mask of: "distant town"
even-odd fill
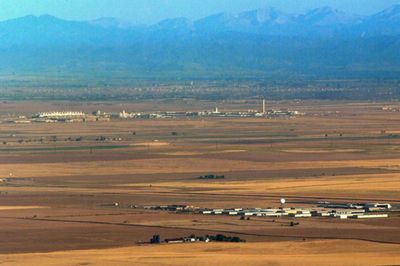
[[[267,118],[282,117],[291,118],[305,114],[296,111],[285,109],[266,109],[266,103],[263,99],[261,110],[231,111],[222,111],[216,106],[214,110],[196,111],[167,111],[145,112],[128,112],[124,110],[120,112],[104,112],[100,110],[95,111],[89,114],[79,111],[63,111],[41,112],[33,114],[30,116],[19,116],[16,118],[8,118],[3,122],[18,123],[22,123],[43,122],[47,123],[64,122],[83,122],[106,121],[113,119],[165,119],[184,118],[207,117],[247,118],[253,117],[256,118]]]

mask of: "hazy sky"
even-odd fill
[[[275,7],[283,11],[294,13],[303,12],[310,9],[323,6],[329,6],[349,12],[359,14],[370,14],[384,9],[395,4],[400,4],[400,0],[0,0],[0,20],[18,17],[32,14],[35,15],[48,14],[67,19],[78,20],[87,20],[102,17],[115,17],[137,23],[153,23],[166,18],[181,17],[187,17],[193,19],[200,18],[218,12],[227,12],[236,13],[241,11],[270,6]]]

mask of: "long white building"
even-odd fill
[[[84,117],[87,115],[83,112],[77,111],[56,111],[54,112],[41,112],[35,115],[35,117],[42,118],[56,118],[54,119],[63,118],[77,118]]]

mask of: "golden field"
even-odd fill
[[[349,202],[388,202],[397,208],[400,203],[400,135],[400,113],[381,110],[387,103],[310,102],[280,102],[268,103],[272,107],[298,110],[306,114],[292,119],[280,118],[269,119],[261,118],[192,118],[141,120],[112,120],[108,122],[64,123],[49,124],[45,123],[20,124],[0,123],[0,178],[11,178],[0,184],[0,262],[6,265],[188,265],[228,265],[397,265],[400,259],[400,212],[391,212],[388,219],[364,220],[342,220],[327,218],[313,218],[299,219],[300,224],[294,228],[288,225],[293,219],[255,217],[248,221],[241,220],[236,216],[208,216],[188,213],[182,214],[125,207],[131,205],[145,206],[152,205],[184,204],[207,208],[248,207],[279,207],[279,198],[287,198],[287,206],[316,206],[318,201]],[[61,102],[13,102],[1,103],[0,117],[3,121],[11,113],[29,114],[38,111],[59,110],[82,110],[88,113],[102,107],[105,111],[154,110],[160,106],[165,110],[201,110],[218,106],[222,110],[246,110],[255,107],[255,102],[215,102],[163,102],[158,105],[154,103],[100,103],[94,104]],[[240,236],[246,243],[206,243],[152,246],[137,244],[149,240],[153,234],[160,234],[162,238],[168,238],[219,233]],[[222,174],[226,178],[219,180],[201,180],[197,177],[205,174]],[[106,136],[106,141],[95,140],[100,136]],[[80,141],[70,140],[82,136]],[[113,206],[117,201],[120,207]]]
[[[251,243],[243,244],[222,244],[212,243],[208,244],[164,245],[155,247],[145,246],[99,250],[70,251],[46,253],[34,253],[19,255],[0,255],[0,260],[8,265],[43,265],[47,266],[54,265],[159,265],[266,265],[343,265],[355,266],[382,265],[396,265],[400,259],[400,255],[396,245],[378,244],[355,241],[315,241],[306,243],[300,242]]]

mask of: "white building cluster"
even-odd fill
[[[388,217],[388,213],[382,213],[388,211],[393,207],[388,203],[368,203],[350,204],[352,203],[344,204],[332,204],[322,204],[318,207],[312,207],[308,208],[304,207],[298,207],[286,208],[282,207],[278,208],[259,208],[245,209],[241,208],[223,209],[206,209],[200,210],[200,214],[211,215],[219,215],[242,216],[274,217],[284,217],[284,216],[296,218],[317,217],[331,217],[343,219],[352,218],[358,219],[367,218],[384,218]]]
[[[196,111],[186,111],[188,112],[180,111],[159,111],[151,113],[129,112],[124,111],[117,113],[107,113],[111,118],[130,119],[136,118],[141,119],[152,119],[173,118],[196,117],[229,117],[234,118],[257,117],[264,117],[268,118],[281,117],[292,117],[299,116],[304,114],[297,111],[293,111],[286,109],[282,109],[278,110],[274,109],[267,109],[265,99],[262,102],[261,110],[232,111],[222,111],[216,106],[214,110]]]
[[[207,215],[222,215],[248,217],[252,216],[263,217],[289,217],[296,218],[319,217],[329,217],[341,219],[346,219],[351,218],[355,219],[376,218],[388,218],[388,212],[392,209],[392,205],[388,203],[332,203],[319,203],[319,207],[284,207],[285,199],[280,199],[281,206],[274,208],[230,208],[226,209],[222,208],[217,208],[211,209],[207,208],[203,208],[187,205],[170,205],[148,206],[129,205],[130,208],[139,208],[178,212],[186,212]],[[329,204],[331,206],[324,206]]]

